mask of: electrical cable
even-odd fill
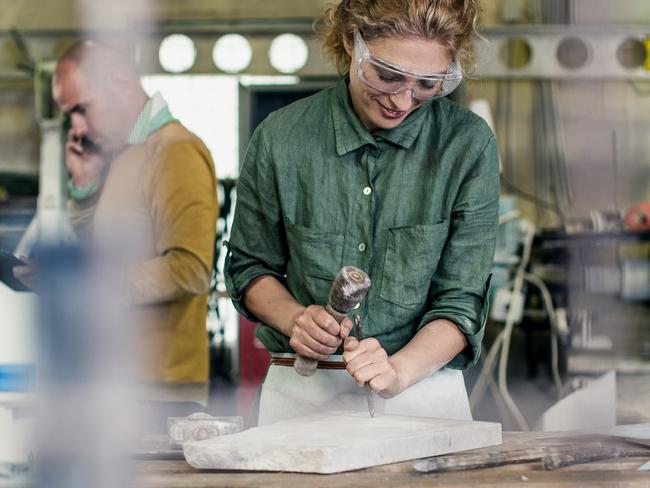
[[[509,110],[507,105],[508,99],[507,93],[508,85],[499,83],[497,86],[497,104],[495,118],[496,132],[499,136],[499,146],[501,151],[500,168],[500,174],[509,173],[509,168],[510,162],[507,158],[507,155],[505,150],[508,146],[508,137],[509,135],[507,130],[508,126],[507,122]]]
[[[527,221],[523,221],[527,227],[527,231],[521,258],[514,280],[506,285],[508,287],[512,286],[510,301],[504,329],[497,336],[488,353],[482,369],[470,395],[470,405],[473,409],[482,397],[491,378],[493,368],[497,355],[501,352],[499,365],[498,384],[500,396],[517,423],[522,430],[529,430],[528,424],[510,395],[507,385],[507,380],[506,376],[510,342],[515,320],[516,307],[515,302],[522,292],[526,269],[530,260],[535,232],[535,226]]]
[[[573,193],[566,158],[566,147],[565,132],[563,126],[563,122],[558,105],[558,101],[560,98],[559,82],[551,82],[550,86],[551,104],[549,108],[552,110],[553,136],[553,140],[554,160],[556,168],[555,178],[557,183],[561,189],[559,193],[564,208],[570,208],[573,200]]]
[[[504,213],[499,215],[498,222],[499,226],[500,225],[504,224],[519,217],[520,216],[520,212],[517,208],[512,210],[507,211]]]
[[[509,414],[508,409],[500,394],[499,395],[498,387],[492,375],[488,376],[488,386],[490,391],[492,395],[495,400],[498,412],[499,412],[500,418],[505,419]]]
[[[470,408],[473,410],[482,398],[488,382],[492,377],[492,372],[494,363],[502,342],[504,333],[503,329],[497,336],[489,350],[478,378],[471,391],[469,399],[470,401]]]
[[[524,283],[525,271],[529,263],[530,259],[535,232],[535,227],[530,221],[522,220],[522,224],[526,226],[526,235],[522,257],[515,276],[512,292],[510,306],[506,318],[506,322],[504,327],[498,373],[498,385],[500,393],[512,415],[519,426],[521,430],[528,431],[529,427],[527,422],[511,396],[507,384],[507,367],[509,356],[510,342],[516,318],[517,308],[515,305],[515,301],[522,293]]]
[[[557,322],[557,316],[552,302],[552,298],[547,286],[539,277],[531,273],[527,273],[525,279],[540,290],[546,308],[550,326],[551,334],[551,370],[555,386],[557,390],[557,398],[560,399],[562,395],[562,383],[559,371],[558,346],[558,340],[559,332]]]
[[[519,188],[502,174],[500,177],[502,186],[509,191],[520,197],[533,203],[538,207],[543,209],[552,211],[558,215],[558,216],[562,217],[562,213],[557,205],[546,201],[539,198]]]
[[[527,273],[524,278],[540,290],[548,315],[551,328],[551,369],[554,382],[557,392],[558,399],[561,398],[563,389],[559,368],[558,343],[559,329],[557,323],[557,317],[550,293],[544,282],[538,277],[531,273]],[[502,331],[497,337],[489,351],[480,374],[470,395],[470,402],[471,408],[474,408],[482,398],[486,384],[492,389],[494,381],[491,375],[492,366],[502,342],[504,333]]]
[[[508,165],[506,174],[511,175],[515,180],[516,178],[515,165],[513,164],[514,156],[513,137],[514,131],[512,126],[514,118],[513,115],[513,96],[514,86],[513,82],[509,80],[505,80],[500,83],[504,88],[504,92],[506,96],[505,105],[506,108],[504,124],[506,129],[504,133],[508,135],[505,139],[504,146],[506,160]],[[510,55],[514,61],[516,54],[516,49],[513,49]]]

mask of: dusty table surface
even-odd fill
[[[181,460],[134,460],[135,479],[132,486],[140,488],[163,488],[255,487],[323,488],[362,487],[416,487],[435,486],[446,487],[509,486],[562,487],[650,487],[650,471],[637,471],[641,465],[650,460],[650,448],[632,443],[620,438],[596,435],[578,435],[567,433],[526,432],[504,432],[502,446],[479,449],[471,452],[496,452],[505,450],[599,441],[605,446],[616,446],[624,449],[624,457],[570,466],[551,471],[544,471],[540,462],[536,462],[443,473],[418,473],[413,468],[414,461],[386,465],[338,474],[327,475],[269,472],[243,472],[212,470],[196,470]]]

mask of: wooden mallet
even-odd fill
[[[329,293],[328,302],[324,309],[340,324],[344,320],[348,313],[358,305],[365,297],[371,285],[371,281],[368,275],[362,270],[353,266],[344,266],[337,274],[333,282]],[[310,376],[314,374],[316,370],[318,362],[317,360],[304,357],[299,355],[294,362],[294,369],[301,375],[306,376]]]

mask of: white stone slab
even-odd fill
[[[612,427],[616,425],[616,375],[614,371],[610,371],[584,387],[568,395],[549,408],[536,423],[535,430],[549,431],[590,430],[597,428]]]
[[[501,444],[501,425],[496,423],[389,415],[378,415],[374,419],[364,412],[340,412],[317,414],[282,421],[230,435],[206,440],[185,443],[183,447],[186,461],[195,468],[206,469],[283,471],[327,474],[439,455]]]

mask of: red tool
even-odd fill
[[[625,218],[625,223],[629,229],[639,231],[650,230],[650,202],[641,202],[631,207],[627,212]]]

